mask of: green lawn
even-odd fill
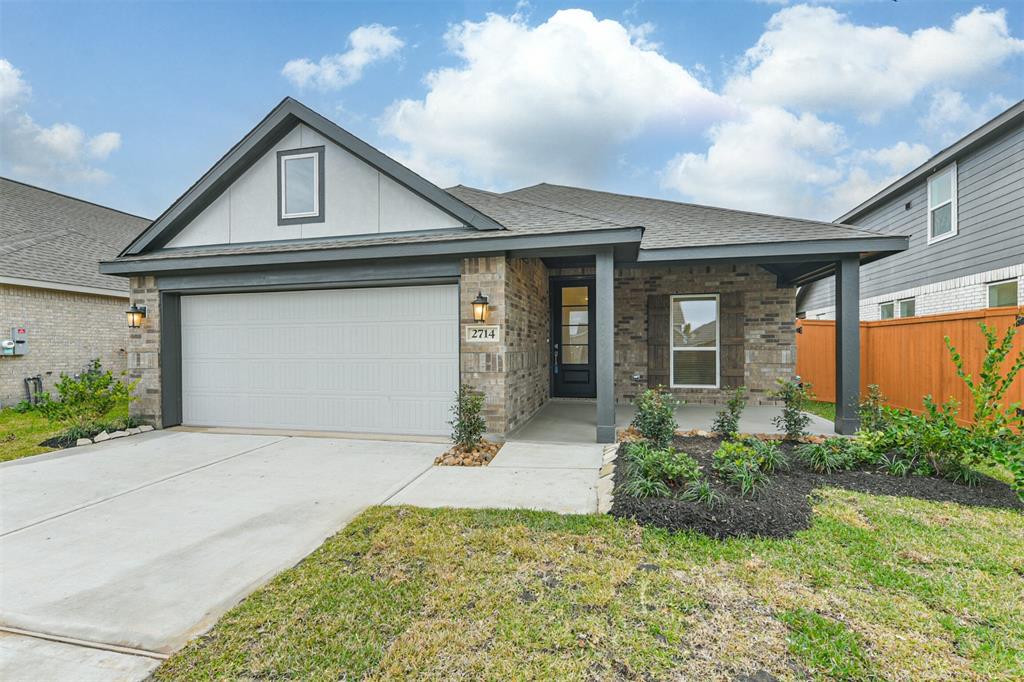
[[[835,404],[831,402],[817,401],[808,401],[804,411],[806,411],[831,421],[835,421]]]
[[[211,631],[168,660],[156,673],[156,679],[512,679],[726,679],[763,670],[781,679],[1020,680],[1024,664],[1024,513],[829,490],[820,493],[813,526],[790,540],[714,540],[691,534],[669,534],[608,517],[525,512],[371,508],[296,567],[283,573],[224,616]]]
[[[7,461],[51,451],[52,449],[38,444],[57,435],[64,429],[61,425],[52,423],[44,415],[34,411],[23,413],[16,412],[12,409],[2,409],[0,413],[0,462]],[[128,407],[126,403],[113,408],[104,418],[105,422],[114,422],[125,419],[128,415]]]

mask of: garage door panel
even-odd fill
[[[448,410],[458,382],[458,299],[455,285],[440,286],[188,296],[182,298],[182,403],[184,423],[197,425],[445,435],[447,431]]]

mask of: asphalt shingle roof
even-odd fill
[[[573,212],[586,216],[599,216],[604,220],[645,227],[641,249],[677,248],[728,244],[769,243],[833,239],[876,237],[877,233],[844,225],[627,195],[543,183],[499,195],[554,209]]]
[[[150,220],[0,177],[0,276],[128,292],[128,280],[121,277],[102,275],[98,272],[98,262],[112,259],[140,232],[149,224]]]

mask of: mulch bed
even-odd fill
[[[740,496],[738,490],[720,479],[712,468],[712,455],[722,442],[720,437],[677,436],[673,445],[696,459],[722,500],[712,509],[699,502],[687,502],[669,498],[638,499],[619,493],[619,487],[625,482],[626,464],[621,459],[615,471],[615,494],[611,514],[636,520],[640,524],[676,530],[695,530],[716,538],[743,536],[789,537],[795,532],[808,528],[811,523],[813,490],[824,487],[834,487],[880,495],[903,496],[935,501],[954,502],[965,505],[1024,510],[1024,506],[1010,487],[1003,482],[983,476],[979,485],[970,487],[934,477],[915,476],[899,477],[871,468],[863,468],[821,475],[809,469],[792,452],[794,446],[789,443],[781,444],[790,466],[769,476],[770,482],[753,497]]]
[[[485,466],[493,459],[503,444],[481,441],[474,447],[469,449],[456,445],[436,458],[434,464],[444,466]]]

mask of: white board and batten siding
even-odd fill
[[[180,247],[302,239],[465,227],[463,223],[305,125],[299,124],[248,169],[168,243],[168,247]],[[302,224],[278,225],[277,186],[278,180],[277,151],[325,146],[324,167],[325,205],[324,221]]]
[[[181,297],[183,424],[192,425],[422,435],[447,435],[448,411],[459,380],[459,326],[457,285],[196,295]]]

